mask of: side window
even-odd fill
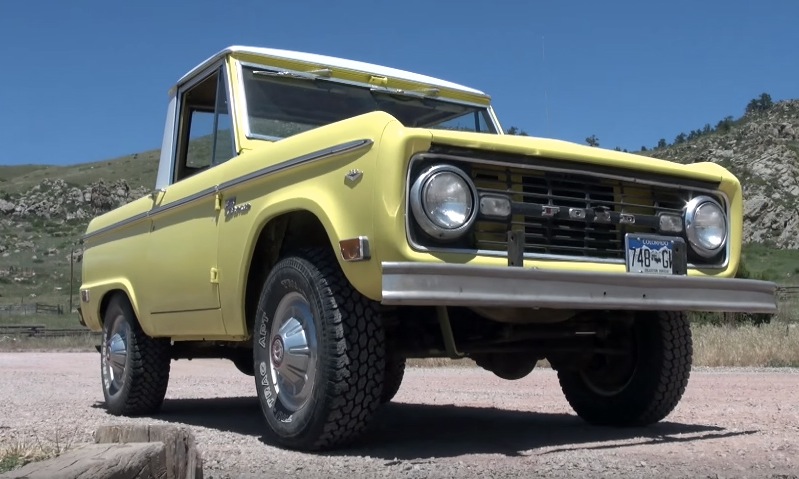
[[[213,163],[216,164],[222,163],[232,158],[235,154],[233,142],[233,135],[231,119],[228,106],[226,85],[224,81],[218,82],[215,111],[215,122],[214,129],[216,133],[214,141],[214,150]]]
[[[214,134],[214,112],[199,110],[192,110],[188,119],[189,123],[189,133],[186,160],[186,167],[192,169],[201,169],[211,166],[213,159],[213,154],[212,145]]]
[[[186,178],[217,164],[227,161],[235,155],[232,133],[232,126],[229,111],[226,86],[223,69],[221,68],[180,95],[181,116],[179,138],[174,172],[176,181]]]

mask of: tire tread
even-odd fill
[[[130,416],[138,416],[152,414],[159,410],[163,402],[168,385],[171,361],[169,340],[149,337],[142,329],[126,297],[119,295],[111,300],[117,302],[130,326],[129,351],[130,361],[128,367],[126,382],[121,391],[122,395],[119,401],[106,401],[109,412],[115,415]]]
[[[624,391],[616,395],[624,397],[601,397],[588,390],[577,373],[566,370],[558,370],[558,377],[565,396],[574,411],[587,422],[598,425],[623,426],[645,426],[662,420],[676,407],[685,391],[689,379],[693,352],[690,325],[685,312],[657,312],[657,318],[640,318],[639,321],[651,321],[656,323],[655,336],[660,342],[650,364],[653,369],[643,374],[649,375],[628,388],[635,390]]]
[[[308,250],[303,252],[303,257],[316,267],[319,273],[316,279],[323,289],[330,314],[325,318],[335,324],[335,345],[330,351],[335,358],[331,386],[335,393],[331,398],[331,410],[322,433],[314,445],[314,450],[342,445],[352,440],[366,428],[380,403],[384,376],[385,352],[384,332],[379,321],[380,313],[378,303],[365,298],[352,287],[335,260],[326,250]]]
[[[368,426],[381,401],[385,363],[385,334],[382,326],[380,305],[363,296],[352,287],[341,270],[334,256],[327,250],[314,249],[295,252],[278,263],[267,279],[260,302],[261,306],[267,299],[267,293],[272,290],[271,284],[284,268],[298,272],[304,276],[320,302],[321,321],[326,326],[319,331],[326,336],[319,343],[328,349],[319,352],[320,358],[328,358],[319,364],[319,368],[324,370],[327,383],[319,383],[319,416],[303,430],[292,436],[279,434],[273,430],[269,431],[276,441],[284,446],[306,450],[329,449],[347,444],[359,436]],[[259,397],[265,414],[269,414],[259,391]],[[259,318],[263,312],[259,304]],[[260,375],[256,374],[256,386]]]

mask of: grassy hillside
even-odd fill
[[[42,165],[11,165],[9,166],[0,166],[0,187],[4,186],[3,184],[17,178],[31,174],[38,170],[49,168],[48,166]]]
[[[36,216],[14,217],[0,215],[0,294],[0,305],[40,302],[51,304],[61,304],[66,307],[69,303],[70,277],[70,256],[73,249],[81,250],[77,243],[86,228],[89,218],[68,220],[57,216],[50,218]],[[68,185],[84,189],[103,179],[107,184],[124,178],[131,189],[142,187],[150,190],[154,187],[157,171],[159,150],[152,150],[111,160],[66,166],[27,165],[0,166],[0,199],[9,198],[13,200],[26,195],[45,180],[63,179]],[[75,264],[73,292],[77,291],[80,275],[80,264]]]
[[[17,195],[26,192],[46,179],[52,179],[59,178],[74,186],[82,187],[96,182],[102,179],[109,181],[120,179],[125,179],[131,188],[142,186],[149,188],[154,186],[158,166],[159,150],[153,150],[104,161],[65,166],[26,165],[0,166],[0,198],[4,195]]]
[[[745,267],[753,278],[759,278],[766,279],[786,284],[799,284],[799,250],[791,249],[782,249],[771,247],[761,244],[746,244],[743,249],[743,259]]]

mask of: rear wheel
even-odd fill
[[[406,365],[406,360],[404,357],[396,355],[390,355],[386,357],[386,369],[384,378],[383,389],[381,397],[381,402],[386,403],[392,400],[399,390],[403,379]]]
[[[103,338],[101,348],[101,377],[106,407],[111,414],[130,416],[152,414],[160,409],[167,390],[170,368],[170,343],[168,339],[156,339],[148,337],[141,328],[127,297],[117,293],[110,301],[104,313]]]
[[[239,354],[232,357],[231,360],[236,368],[242,373],[250,376],[254,376],[254,363],[252,351],[247,350],[245,353]]]
[[[609,336],[599,345],[608,352],[592,356],[582,368],[558,370],[558,376],[561,387],[568,401],[576,413],[589,423],[600,425],[625,426],[643,426],[659,421],[665,417],[676,407],[684,392],[689,378],[692,359],[692,343],[689,323],[685,314],[677,312],[645,312],[638,314],[632,323],[614,325]]]
[[[288,257],[278,262],[271,271],[262,290],[255,322],[254,348],[256,384],[260,405],[268,426],[268,434],[274,441],[287,447],[303,449],[321,449],[341,445],[353,439],[366,428],[380,403],[385,369],[385,344],[378,304],[362,296],[350,286],[335,260],[323,251],[312,251],[299,256]]]

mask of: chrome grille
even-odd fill
[[[423,233],[410,213],[407,219],[409,239],[414,246],[423,250],[455,252],[459,251],[502,256],[508,255],[509,232],[513,232],[514,242],[521,235],[524,254],[529,258],[617,263],[624,261],[624,241],[626,233],[659,234],[659,213],[682,215],[684,206],[691,198],[701,195],[714,197],[726,210],[727,200],[718,190],[718,183],[614,167],[576,163],[572,161],[472,149],[436,144],[427,152],[414,155],[408,173],[408,185],[427,166],[444,163],[456,166],[471,176],[480,196],[500,195],[511,200],[512,212],[510,217],[498,219],[480,213],[470,234],[453,241],[440,241]],[[703,258],[688,248],[688,265],[716,268],[726,266],[728,248],[712,258]]]
[[[690,191],[637,183],[632,181],[568,172],[540,171],[491,165],[471,164],[471,175],[480,194],[500,194],[511,198],[513,214],[509,221],[479,218],[475,227],[476,249],[502,251],[507,251],[507,231],[512,230],[524,232],[524,253],[611,259],[624,259],[624,234],[629,233],[658,233],[658,213],[681,214],[682,207],[691,196]],[[632,217],[636,223],[624,223]]]

